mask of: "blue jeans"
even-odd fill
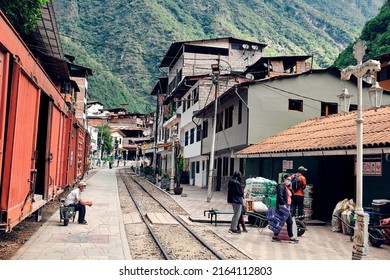
[[[76,209],[74,210],[79,212],[78,217],[78,222],[80,223],[84,221],[85,219],[86,212],[86,208],[85,205],[83,205],[79,203],[75,204],[71,204],[68,206],[71,206],[75,208]]]

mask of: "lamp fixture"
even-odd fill
[[[372,85],[368,90],[369,97],[371,102],[371,106],[377,108],[378,108],[382,105],[381,104],[383,93],[383,88],[381,88],[376,80],[375,81]]]
[[[349,93],[347,88],[345,88],[341,91],[343,92],[339,95],[338,94],[340,106],[341,108],[341,112],[345,113],[348,112],[350,107],[352,95]]]

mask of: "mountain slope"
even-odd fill
[[[125,103],[130,111],[147,112],[154,111],[154,103],[148,95],[158,76],[163,75],[158,68],[160,61],[172,42],[179,41],[204,39],[229,36],[256,41],[267,44],[266,55],[289,55],[314,54],[315,64],[322,67],[331,65],[341,50],[348,46],[360,32],[365,22],[377,14],[384,0],[356,0],[352,1],[342,0],[297,0],[293,1],[273,0],[227,0],[223,1],[185,0],[53,0],[59,29],[65,52],[76,56],[76,62],[93,69],[94,75],[90,81],[90,91],[92,98],[100,101],[110,107]]]
[[[366,42],[367,49],[365,55],[364,60],[387,53],[390,53],[390,0],[387,0],[376,17],[368,21],[365,25],[363,29],[359,38],[360,39]],[[339,56],[335,62],[334,65],[340,68],[344,68],[350,65],[354,65],[357,63],[354,57],[353,52],[353,46],[355,42],[352,42]]]

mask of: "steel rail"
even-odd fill
[[[150,194],[134,177],[135,176],[131,175],[130,176],[134,182],[142,188],[145,192],[149,194],[151,198],[152,198],[166,211],[176,220],[193,236],[204,246],[216,256],[219,260],[223,260],[225,259],[223,255],[222,255],[217,251],[213,248],[195,232],[183,221],[180,217],[173,213],[167,208],[159,201]]]
[[[144,223],[148,229],[148,230],[156,243],[161,252],[166,260],[172,260],[172,258],[169,254],[160,240],[157,236],[154,231],[149,224],[146,219],[144,214],[136,201],[130,191],[128,185],[123,178],[122,179],[123,181],[129,194],[129,195],[133,201],[138,211],[139,212]],[[121,176],[122,177],[122,173]]]

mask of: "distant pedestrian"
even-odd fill
[[[228,184],[227,202],[232,205],[233,211],[233,215],[229,232],[232,233],[240,234],[242,232],[241,231],[237,229],[239,220],[240,219],[243,203],[243,198],[244,194],[243,190],[241,186],[241,174],[239,171],[235,171],[233,175]]]
[[[292,199],[291,212],[293,217],[296,217],[296,211],[298,211],[298,219],[302,220],[304,216],[303,210],[304,204],[304,194],[303,192],[306,187],[306,178],[303,174],[308,170],[303,166],[299,166],[296,173],[291,177],[293,181],[295,176],[298,180],[296,184],[293,184],[293,195]]]
[[[277,185],[277,197],[276,201],[278,211],[279,210],[281,206],[285,206],[289,211],[292,199],[291,180],[291,175],[287,174],[283,176],[283,183]],[[290,243],[298,243],[298,240],[293,237],[293,222],[292,217],[293,216],[289,215],[286,220],[287,228],[287,232],[290,239]],[[278,242],[282,241],[278,238],[279,232],[275,233],[273,237],[272,236],[272,241],[274,242]]]

